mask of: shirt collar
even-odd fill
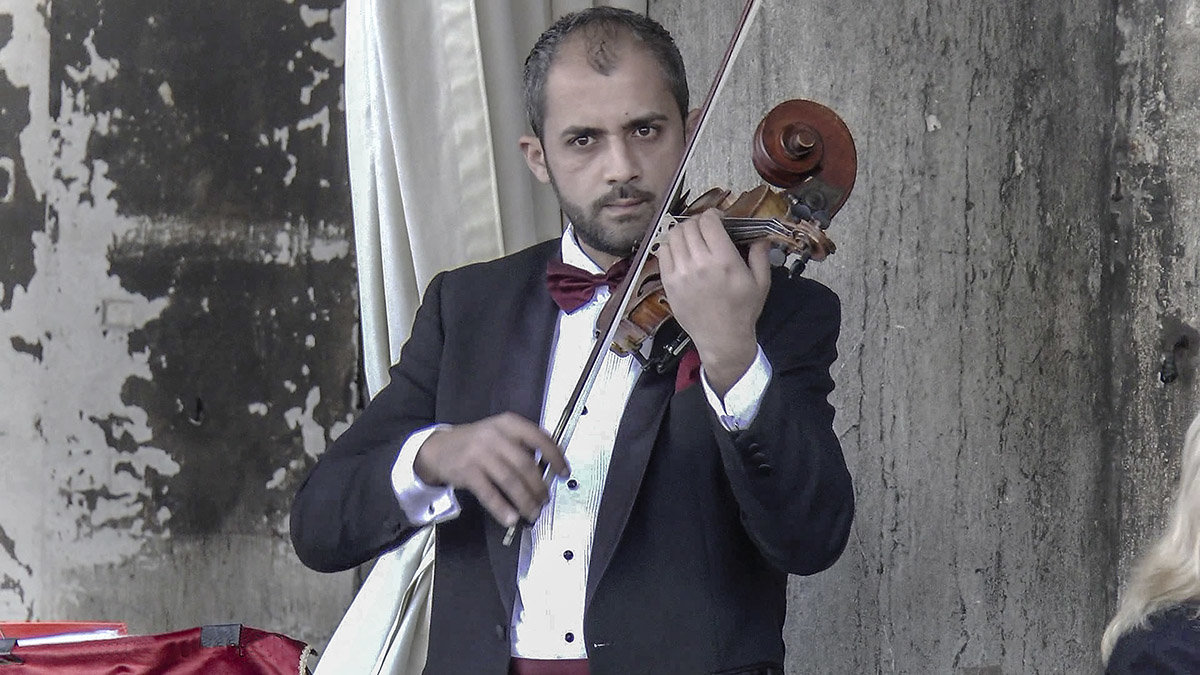
[[[593,274],[602,274],[606,272],[584,252],[577,241],[572,225],[568,224],[561,241],[561,251],[562,261],[567,264],[572,265]]]

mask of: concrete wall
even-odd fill
[[[810,272],[842,295],[845,316],[837,377],[837,427],[856,480],[859,510],[849,549],[835,569],[791,585],[789,673],[981,673],[1092,672],[1098,670],[1098,641],[1131,560],[1160,526],[1175,478],[1182,431],[1200,406],[1195,370],[1200,316],[1199,222],[1200,4],[1192,2],[841,2],[767,2],[725,97],[694,181],[745,188],[757,182],[746,151],[754,125],[773,104],[792,97],[815,98],[839,111],[855,134],[860,162],[856,192],[830,229],[840,251]],[[693,68],[694,92],[703,94],[743,2],[706,3],[705,13],[680,0],[652,1],[650,11],[674,32]],[[1162,364],[1182,335],[1191,341],[1175,351],[1176,379],[1163,383]]]
[[[127,621],[134,632],[156,632],[234,620],[322,643],[349,601],[353,575],[324,576],[305,571],[295,559],[286,534],[288,506],[297,481],[359,405],[356,286],[352,249],[342,101],[342,1],[293,2],[4,0],[0,8],[0,407],[0,617],[11,619],[97,618]]]

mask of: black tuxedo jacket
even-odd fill
[[[644,673],[781,673],[787,573],[812,574],[831,566],[844,548],[854,512],[851,482],[832,425],[830,366],[835,359],[840,310],[836,296],[818,282],[776,275],[756,333],[774,372],[751,428],[731,434],[721,426],[698,384],[675,393],[675,373],[643,372],[634,388],[618,432],[598,516],[586,592],[584,641],[593,675]],[[291,514],[291,535],[300,560],[318,571],[339,571],[358,565],[399,544],[415,531],[397,504],[389,474],[404,439],[431,423],[469,423],[506,410],[539,420],[557,311],[544,285],[545,262],[560,255],[557,239],[498,260],[440,274],[432,280],[390,381],[349,429],[329,447],[299,490]],[[460,517],[437,525],[436,565],[427,674],[506,674],[519,545],[502,546],[503,529],[467,492],[459,492]]]

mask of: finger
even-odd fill
[[[520,415],[511,412],[507,412],[496,416],[496,422],[498,428],[505,438],[526,448],[531,452],[543,445],[553,445],[554,441],[539,425]]]
[[[704,214],[684,221],[672,231],[672,245],[681,247],[677,252],[681,265],[689,264],[708,255],[708,246],[702,233],[703,223],[710,212],[706,211]]]
[[[497,461],[503,463],[504,479],[515,484],[519,481],[524,492],[539,506],[547,501],[549,496],[548,487],[543,478],[542,467],[535,461],[526,448],[515,446],[506,446],[495,453]],[[527,511],[524,504],[521,511]]]
[[[671,276],[674,272],[676,264],[673,252],[665,238],[659,244],[654,253],[658,260],[660,273],[665,277]]]
[[[719,209],[711,208],[704,212],[698,222],[699,226],[699,232],[709,253],[726,253],[731,254],[736,251],[724,225],[723,219],[724,215]]]
[[[535,440],[526,441],[532,444],[536,442],[536,450],[541,453],[541,458],[550,468],[552,472],[562,477],[566,477],[570,475],[571,471],[569,464],[566,459],[563,450],[548,437],[544,434],[539,434],[540,440]]]
[[[679,273],[687,269],[689,261],[691,257],[689,253],[687,243],[684,239],[683,231],[687,228],[684,224],[680,223],[667,234],[663,246],[669,249],[672,263],[672,273]],[[660,266],[660,271],[665,272],[667,271]]]
[[[771,278],[771,272],[769,260],[770,243],[763,238],[752,243],[747,258],[747,262],[756,284],[761,292],[769,289]]]
[[[531,454],[534,450],[541,452],[543,460],[547,462],[557,474],[565,477],[570,474],[570,468],[565,459],[563,452],[549,435],[539,426],[521,416],[513,414],[505,414],[501,419],[501,423],[505,432],[511,441],[527,449]]]
[[[519,522],[519,515],[516,509],[503,497],[501,493],[481,471],[473,474],[466,482],[465,486],[497,521],[506,527],[513,527]]]
[[[536,466],[526,456],[523,467],[516,467],[502,457],[496,456],[484,468],[489,480],[501,493],[508,503],[515,507],[528,522],[534,522],[540,513],[545,500],[537,494],[545,492],[545,486],[541,482]]]

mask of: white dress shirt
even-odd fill
[[[641,369],[633,357],[619,357],[610,351],[604,356],[601,368],[576,429],[564,451],[573,472],[569,478],[553,477],[549,500],[535,524],[522,533],[517,575],[517,592],[510,631],[512,656],[537,659],[586,659],[583,624],[586,584],[596,518],[618,427],[627,401]],[[570,313],[559,312],[548,371],[548,379],[540,423],[545,430],[555,428],[594,344],[594,325],[611,292],[602,285],[590,302]],[[415,526],[447,520],[458,515],[459,507],[450,487],[425,485],[416,475],[412,465],[423,441],[445,425],[435,425],[414,433],[405,441],[392,470],[392,484],[404,514]],[[726,429],[733,431],[745,428],[753,421],[772,372],[760,347],[750,368],[722,399],[712,390],[701,366],[701,383],[709,403]],[[562,239],[562,261],[596,274],[604,271],[581,250],[570,227]]]

